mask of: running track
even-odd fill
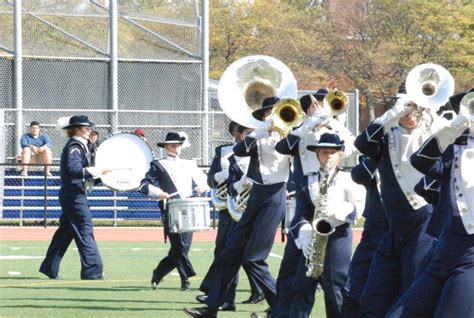
[[[127,241],[131,242],[140,241],[152,241],[163,240],[163,228],[156,227],[152,228],[148,227],[94,227],[94,235],[97,241]],[[41,240],[50,241],[57,227],[50,227],[46,228],[40,227],[0,227],[0,241],[9,240]],[[193,242],[214,242],[217,230],[212,229],[208,231],[195,232],[193,236]],[[361,237],[361,229],[357,228],[353,228],[353,243],[358,244]],[[279,229],[275,237],[275,242],[281,242],[281,234]]]

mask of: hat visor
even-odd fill
[[[264,120],[264,116],[265,112],[272,109],[273,108],[273,104],[272,106],[269,106],[263,107],[259,109],[252,112],[253,117],[259,120]]]
[[[160,142],[162,143],[157,143],[157,146],[163,148],[167,145],[174,144],[183,144],[184,142],[185,141],[173,140],[169,140],[171,141]]]
[[[70,128],[83,126],[87,126],[91,127],[94,126],[94,123],[90,122],[81,122],[83,123],[79,123],[69,124],[63,127],[62,129],[66,129]]]
[[[307,146],[307,149],[311,151],[315,151],[321,148],[330,148],[338,150],[342,150],[344,146],[332,143],[322,143],[315,145],[311,145]]]

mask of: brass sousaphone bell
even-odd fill
[[[261,128],[266,128],[265,122],[258,120],[252,116],[252,112],[260,108],[264,99],[268,97],[275,96],[282,98],[290,98],[296,100],[297,96],[297,86],[295,78],[287,66],[275,58],[263,55],[246,56],[238,60],[233,63],[225,70],[220,79],[218,87],[218,97],[220,106],[227,116],[232,120],[243,126],[254,129]]]

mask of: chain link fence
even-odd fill
[[[18,174],[15,158],[19,153],[19,136],[27,131],[32,120],[40,121],[43,132],[49,135],[53,143],[53,164],[57,165],[61,150],[66,142],[66,136],[55,128],[58,118],[78,114],[86,114],[95,124],[101,141],[116,131],[122,132],[142,128],[156,156],[160,158],[162,149],[155,144],[163,140],[168,131],[185,131],[190,138],[191,146],[183,151],[183,157],[196,159],[201,166],[208,166],[214,154],[214,148],[222,144],[233,142],[228,130],[230,119],[222,112],[217,99],[217,81],[209,81],[208,108],[203,100],[203,62],[201,36],[201,5],[199,0],[120,0],[116,2],[116,19],[108,0],[21,0],[21,19],[15,19],[15,9],[13,0],[0,1],[0,100],[0,165],[0,176],[4,183],[0,189],[0,206],[6,206],[2,214],[13,216],[14,206],[7,206],[4,195],[7,187],[17,187],[9,204],[21,205],[22,217],[38,217],[39,212],[56,218],[60,213],[56,198],[57,177],[46,181],[37,174],[35,191],[42,191],[45,198],[39,199],[39,192],[29,198],[20,191],[27,191],[28,185]],[[134,208],[124,204],[125,199],[109,199],[94,200],[113,204],[118,208],[105,210],[105,205],[94,208],[94,217],[115,218],[125,217],[128,209],[134,214],[129,217],[140,215],[134,211],[141,202],[148,212],[150,202],[136,200]],[[348,126],[356,135],[358,127],[358,94],[349,94]],[[96,193],[108,197],[123,197],[121,193],[105,194],[106,188]],[[114,74],[112,48],[117,47],[117,66]],[[15,34],[21,28],[21,46],[15,45]],[[118,32],[113,36],[114,21]],[[34,203],[36,209],[26,208]],[[48,185],[49,190],[39,189]],[[17,79],[16,73],[21,75],[21,80]],[[311,92],[299,92],[300,96]]]

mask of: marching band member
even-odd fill
[[[207,307],[199,308],[184,308],[185,312],[194,317],[216,317],[218,308],[222,302],[225,292],[244,261],[249,268],[251,276],[257,281],[262,288],[266,299],[269,304],[273,303],[276,291],[274,278],[270,274],[266,260],[272,247],[277,229],[283,217],[285,209],[286,186],[285,186],[289,171],[289,158],[276,152],[275,145],[280,139],[280,135],[275,131],[262,128],[253,132],[234,147],[234,154],[241,157],[250,156],[250,161],[247,176],[253,183],[246,209],[241,218],[231,232],[216,271],[217,276],[206,300]],[[264,100],[261,108],[253,112],[255,118],[262,120],[270,115],[273,107],[279,99],[275,97],[269,97]]]
[[[432,206],[413,191],[414,187],[422,176],[419,172],[412,167],[409,161],[410,155],[414,153],[428,137],[430,133],[429,129],[431,122],[424,116],[424,112],[417,110],[417,106],[402,95],[397,101],[394,107],[372,122],[356,139],[355,145],[360,151],[376,161],[380,175],[381,189],[381,196],[389,218],[389,229],[384,235],[377,249],[370,268],[369,276],[360,301],[360,313],[362,317],[382,317],[401,294],[410,286],[414,279],[420,263],[433,244],[433,238],[426,234],[426,230],[432,211]]]
[[[300,105],[307,116],[304,123],[298,128],[294,130],[285,138],[278,142],[275,149],[279,152],[286,155],[291,155],[293,163],[293,172],[291,176],[295,184],[295,192],[296,206],[299,207],[298,200],[303,197],[299,195],[304,184],[303,177],[319,171],[319,162],[312,151],[306,149],[307,145],[316,143],[319,136],[313,131],[314,127],[328,120],[328,116],[319,116],[319,110],[309,95],[305,95],[300,98]],[[297,265],[301,256],[301,250],[296,247],[293,236],[288,234],[284,253],[279,270],[277,281],[277,291],[276,300],[271,309],[271,315],[278,316],[280,312],[285,312],[289,306],[291,295],[291,280],[296,273]],[[323,89],[319,89],[314,96],[317,101],[322,102],[328,90]]]
[[[473,184],[474,176],[474,116],[465,108],[461,107],[458,115],[448,126],[443,128],[428,139],[411,157],[411,162],[416,169],[440,182],[440,188],[438,206],[439,211],[447,214],[448,219],[441,234],[431,262],[426,270],[414,283],[392,308],[387,317],[474,317],[474,303],[471,298],[474,293],[474,188]]]
[[[202,303],[203,303],[211,286],[212,286],[215,275],[215,269],[218,258],[224,248],[227,235],[232,221],[227,208],[219,209],[219,216],[218,229],[215,241],[214,259],[199,288],[199,290],[205,293],[204,295],[198,295],[195,299]],[[228,159],[233,153],[233,148],[234,144],[219,145],[215,150],[215,155],[214,157],[207,175],[207,183],[212,188],[219,188],[223,184],[227,184],[229,173],[229,163]],[[228,130],[231,135],[235,138],[238,124],[232,121],[229,125]]]
[[[230,165],[229,170],[229,177],[228,182],[229,194],[231,197],[235,197],[240,194],[241,194],[252,185],[251,181],[246,177],[250,160],[250,157],[240,157],[233,155],[229,158]],[[242,266],[247,275],[251,290],[251,296],[246,300],[242,301],[242,304],[256,304],[265,300],[265,295],[264,295],[259,281],[255,279],[255,275],[252,275],[252,268],[256,267],[252,265],[252,251],[248,250],[249,252],[243,254]],[[251,131],[251,130],[240,125],[239,130],[246,128],[242,133],[242,137],[239,141],[243,140]],[[237,224],[235,221],[232,227]]]
[[[348,277],[344,291],[344,295],[342,309],[342,317],[347,318],[352,317],[356,318],[359,317],[359,306],[360,298],[368,276],[371,262],[378,244],[388,228],[388,219],[383,206],[377,186],[376,169],[376,162],[366,156],[359,156],[359,164],[354,167],[351,172],[352,180],[358,184],[363,185],[366,190],[365,208],[362,215],[365,219],[361,240],[353,254],[351,261]]]
[[[342,163],[344,143],[337,134],[324,133],[316,145],[307,146],[308,150],[315,151],[315,155],[320,164],[320,169],[315,174],[302,177],[304,182],[297,201],[296,213],[290,232],[294,239],[294,243],[301,252],[299,258],[295,275],[291,283],[291,295],[285,306],[274,312],[272,307],[271,317],[309,317],[314,303],[315,293],[318,283],[322,286],[324,293],[327,317],[339,317],[342,303],[342,290],[345,284],[352,251],[352,232],[350,226],[354,221],[363,204],[364,189],[352,182],[349,173],[341,171],[338,166]],[[329,237],[325,251],[324,268],[321,276],[316,278],[306,276],[307,268],[307,261],[313,249],[313,229],[311,224],[316,212],[320,215],[324,215],[336,229]],[[319,193],[322,170],[327,171],[329,175],[327,195],[320,197]]]
[[[178,233],[171,233],[169,228],[168,219],[169,221],[168,209],[162,201],[171,198],[184,199],[190,197],[193,191],[193,182],[197,185],[194,189],[199,195],[209,190],[206,180],[206,176],[193,160],[184,160],[180,156],[186,138],[175,132],[169,132],[166,136],[165,141],[156,144],[165,149],[165,156],[159,160],[155,160],[150,163],[150,168],[141,182],[138,190],[146,195],[156,197],[160,200],[160,208],[164,216],[164,226],[165,234],[169,237],[170,241],[171,247],[167,256],[161,260],[157,267],[153,271],[151,282],[152,289],[156,289],[162,278],[176,268],[181,278],[181,290],[186,291],[190,290],[190,284],[188,278],[196,275],[188,255],[192,240],[192,232]]]
[[[53,237],[44,260],[41,265],[39,271],[52,279],[58,278],[60,263],[70,244],[74,238],[80,255],[81,267],[81,279],[103,279],[103,264],[93,233],[92,218],[86,195],[87,188],[92,185],[93,180],[111,171],[107,169],[101,169],[90,167],[91,155],[87,145],[93,124],[86,116],[71,116],[67,125],[61,128],[66,129],[69,138],[61,154],[60,169],[61,186],[59,196],[62,212],[60,219],[60,224]]]
[[[208,185],[216,187],[223,182],[227,182],[228,191],[228,195],[232,195],[231,194],[235,180],[240,180],[243,174],[242,169],[246,172],[248,164],[249,158],[238,158],[233,155],[233,149],[234,144],[216,147],[216,156],[215,156],[208,174]],[[226,243],[230,230],[236,223],[231,217],[227,208],[219,211],[219,217],[218,232],[216,238],[216,247],[214,251],[214,259],[199,289],[204,292],[204,295],[199,295],[195,298],[200,302],[204,304],[207,297],[207,294],[213,283],[216,275],[215,271],[220,257]],[[235,280],[230,286],[225,295],[223,304],[219,306],[219,311],[235,311],[235,306],[236,288],[238,280],[237,274]],[[229,126],[229,132],[233,135],[235,142],[239,142],[245,138],[252,130],[233,122]],[[259,292],[254,282],[250,279],[250,284],[252,288],[251,300],[252,302],[258,299]],[[226,180],[224,180],[221,174],[225,174]],[[226,173],[221,171],[227,170]],[[254,295],[258,297],[254,299]]]

